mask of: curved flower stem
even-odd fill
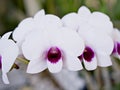
[[[19,66],[15,63],[14,63],[10,70],[9,71],[9,72],[13,70],[11,69],[15,69],[13,68],[18,69],[19,69]]]
[[[28,64],[30,62],[26,59],[17,57],[19,58],[16,59],[23,62],[26,64]]]

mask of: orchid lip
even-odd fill
[[[2,56],[0,54],[0,70],[2,67],[2,62],[1,59],[2,61]]]
[[[117,52],[120,56],[120,43],[118,41],[117,44]]]
[[[48,61],[50,61],[52,63],[57,63],[60,59],[62,55],[61,56],[61,52],[59,48],[55,47],[51,47],[48,51],[47,53],[47,57]]]
[[[85,49],[84,53],[83,54],[84,59],[89,62],[91,61],[94,56],[94,52],[91,48],[87,46]]]
[[[94,52],[90,47],[86,46],[84,51],[83,54],[78,57],[80,60],[84,58],[86,60],[84,61],[91,62],[93,57],[94,57]]]
[[[120,55],[120,43],[119,42],[115,42],[114,47],[112,53],[112,54],[116,54],[116,53]]]

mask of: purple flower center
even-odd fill
[[[113,52],[112,50],[112,54],[118,53],[120,56],[120,43],[119,42],[115,42]]]
[[[2,61],[2,56],[0,54],[0,70],[2,67],[2,62],[1,59]]]
[[[120,43],[117,43],[117,51],[120,56]]]
[[[94,56],[94,52],[90,47],[86,47],[84,52],[83,55],[83,56],[86,61],[90,62]]]
[[[51,63],[55,63],[59,61],[62,55],[61,54],[61,50],[60,52],[59,48],[55,47],[51,47],[48,51],[47,54],[47,58]]]
[[[84,58],[87,62],[90,62],[94,56],[94,52],[90,47],[86,46],[84,51],[82,55],[78,57],[80,60]]]

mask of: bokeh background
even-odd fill
[[[8,75],[12,84],[8,85],[3,84],[2,80],[0,78],[0,90],[120,90],[120,60],[116,59],[113,58],[113,66],[106,68],[102,68],[98,67],[95,71],[88,71],[84,70],[77,72],[72,72],[64,70],[57,74],[52,74],[47,71],[49,70],[45,70],[44,72],[37,74],[33,75],[29,75],[25,73],[26,67],[26,65],[21,62],[16,62],[21,66],[19,70],[12,70]],[[1,37],[6,32],[14,30],[20,22],[22,20],[27,17],[34,16],[34,14],[38,11],[42,9],[44,9],[46,13],[58,15],[61,19],[65,14],[72,12],[77,12],[80,6],[84,5],[88,7],[91,11],[100,11],[108,15],[113,23],[114,27],[119,28],[120,30],[120,0],[0,0],[0,33]]]

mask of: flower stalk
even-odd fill
[[[19,58],[19,57],[16,59],[26,64],[30,63],[28,62],[30,61],[24,58]]]

